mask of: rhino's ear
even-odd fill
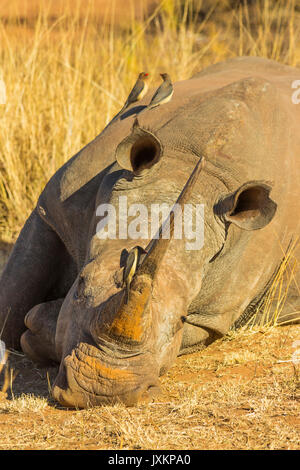
[[[149,169],[159,161],[163,152],[163,148],[161,143],[157,137],[151,132],[136,125],[132,128],[132,133],[119,144],[116,150],[116,160],[121,167],[130,171],[136,174],[140,174],[144,169]]]
[[[265,227],[273,218],[277,209],[277,205],[269,196],[272,187],[263,182],[248,182],[240,187],[237,191],[229,195],[219,202],[215,208],[218,215],[226,221],[232,223],[245,230],[256,230]]]

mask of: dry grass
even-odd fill
[[[291,359],[294,349],[293,345],[300,332],[300,326],[287,326],[280,328],[274,328],[262,333],[259,329],[244,331],[233,338],[229,336],[217,341],[200,354],[179,357],[175,364],[162,381],[162,395],[152,403],[144,403],[131,408],[120,405],[100,407],[86,410],[66,410],[54,404],[49,396],[46,372],[36,368],[26,359],[18,358],[19,362],[12,365],[21,372],[12,385],[14,397],[0,403],[0,449],[214,449],[299,449],[300,420],[299,415],[299,364],[293,366]],[[50,370],[51,377],[55,376],[56,370]]]
[[[36,202],[38,196],[48,180],[58,168],[75,153],[96,136],[120,108],[140,71],[145,70],[151,73],[151,85],[157,85],[159,72],[167,70],[175,81],[187,78],[208,65],[238,55],[262,55],[293,65],[300,63],[299,33],[300,29],[299,13],[293,0],[284,1],[258,0],[250,9],[245,5],[233,10],[228,9],[229,2],[164,0],[158,3],[152,14],[144,19],[134,14],[134,3],[125,29],[114,27],[114,2],[110,2],[111,8],[107,14],[111,22],[100,21],[95,13],[93,1],[83,3],[77,0],[71,16],[70,9],[53,11],[47,7],[47,2],[41,2],[37,18],[26,25],[20,15],[8,15],[0,21],[0,58],[3,76],[7,87],[7,104],[0,107],[0,237],[8,241],[13,241]]]
[[[300,287],[297,280],[299,269],[299,237],[296,237],[290,244],[285,252],[281,244],[280,245],[282,252],[282,261],[270,285],[266,294],[262,300],[258,305],[254,314],[244,326],[244,329],[250,329],[254,326],[262,329],[266,329],[297,321],[300,322],[300,310],[294,310],[287,303],[289,294],[291,296],[292,289],[300,297]]]
[[[2,0],[0,4],[0,16],[6,21],[13,23],[26,23],[26,27],[33,24],[40,10],[47,12],[48,16],[52,18],[62,17],[62,15],[72,17],[75,10],[77,15],[84,17],[86,10],[87,1],[77,0]],[[131,20],[133,10],[136,19],[141,20],[145,14],[153,9],[159,2],[159,0],[129,0],[125,2],[122,0],[89,0],[89,7],[94,20],[101,22],[116,24],[122,27],[126,26],[126,23]],[[114,16],[111,15],[112,7],[114,10]]]

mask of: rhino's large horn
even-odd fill
[[[116,150],[116,159],[119,165],[123,168],[138,174],[144,169],[148,169],[158,162],[162,156],[163,150],[162,144],[156,136],[151,132],[142,128],[138,124],[133,126],[131,134],[122,141],[121,141]]]
[[[151,241],[146,249],[148,253],[138,271],[138,275],[148,274],[153,280],[158,270],[159,266],[171,240],[173,238],[174,232],[175,210],[172,209],[168,216],[168,218],[160,227],[158,236]],[[204,165],[204,158],[201,158],[197,164],[179,196],[174,207],[178,209],[179,205],[183,210],[184,205],[189,199],[193,190],[196,181]],[[168,224],[170,228],[170,239],[165,239],[162,237],[163,233],[163,227]]]
[[[136,345],[143,343],[151,330],[151,315],[149,315],[148,304],[151,297],[153,282],[174,233],[174,210],[169,213],[168,220],[163,223],[159,230],[158,237],[152,240],[147,248],[148,253],[138,270],[131,284],[130,291],[129,301],[126,305],[124,296],[120,303],[120,296],[115,296],[114,303],[109,305],[110,311],[112,307],[115,311],[114,318],[111,324],[106,323],[105,318],[108,318],[103,311],[102,316],[103,322],[98,331],[105,329],[105,333],[110,337],[127,344]],[[197,163],[197,164],[176,202],[176,203],[182,207],[190,197],[192,190],[204,164],[204,158]],[[170,224],[170,238],[165,240],[162,236],[163,228],[166,222]]]

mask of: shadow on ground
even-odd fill
[[[58,366],[46,368],[40,368],[24,355],[20,352],[15,351],[11,351],[9,355],[6,367],[9,371],[10,384],[7,393],[7,398],[10,400],[18,397],[24,394],[27,394],[48,399],[49,404],[54,402],[50,394],[50,389],[58,372]],[[4,382],[4,374],[1,374],[0,379],[0,391]]]

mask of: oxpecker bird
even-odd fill
[[[147,253],[143,248],[139,246],[136,246],[130,250],[127,257],[123,273],[123,287],[126,287],[126,291],[125,304],[127,304],[129,300],[130,285],[134,275],[139,265],[140,261],[141,255]]]
[[[164,73],[160,74],[163,80],[163,82],[160,86],[156,91],[151,100],[151,101],[147,107],[142,110],[139,114],[143,113],[144,111],[149,110],[153,108],[162,104],[164,104],[170,101],[174,92],[172,83],[171,79],[167,73]]]
[[[137,80],[126,101],[123,107],[117,115],[116,117],[122,113],[128,106],[140,100],[144,97],[148,90],[148,85],[146,81],[147,81],[149,73],[141,72],[143,73],[140,73]]]

